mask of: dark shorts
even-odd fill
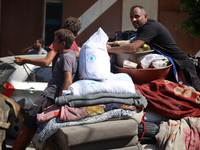
[[[53,104],[54,104],[54,100],[41,94],[28,111],[26,116],[24,120],[24,125],[25,125],[30,128],[33,129],[37,129],[37,119],[36,121],[37,117],[36,119],[38,113],[42,113],[45,108]]]

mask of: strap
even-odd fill
[[[153,49],[162,55],[169,59],[169,60],[172,64],[174,75],[176,80],[180,85],[181,83],[180,82],[180,78],[177,72],[175,64],[172,58],[166,55],[165,55],[158,50],[156,48],[152,47]]]
[[[144,114],[147,112],[144,112],[142,119],[140,123],[143,124],[143,131],[141,137],[138,139],[141,140],[145,133],[146,128],[145,125],[145,121]]]

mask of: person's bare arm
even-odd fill
[[[58,97],[61,96],[62,96],[62,92],[63,90],[67,90],[68,88],[72,83],[72,73],[68,71],[65,71],[64,74],[65,79],[63,83],[62,87],[58,96]]]
[[[80,53],[79,51],[76,51],[76,58],[78,58]]]
[[[137,40],[132,43],[121,46],[115,47],[110,47],[108,44],[107,47],[108,53],[132,53],[137,52],[140,47],[145,44],[145,41],[139,40]]]
[[[27,54],[28,50],[32,49],[32,46],[31,46],[29,47],[28,47],[22,50],[22,52],[23,54]]]
[[[45,66],[43,67],[49,66],[49,65],[53,60],[56,55],[56,52],[51,50],[46,56],[46,57],[39,59],[30,59],[19,56],[16,56],[14,62],[19,65],[23,65],[23,64],[27,63],[39,66]]]

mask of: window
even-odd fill
[[[47,2],[46,5],[46,14],[45,31],[45,45],[47,46],[44,48],[48,50],[49,45],[50,46],[54,39],[54,31],[55,31],[61,28],[62,26],[62,3],[53,3]]]
[[[38,66],[34,68],[32,73],[27,77],[26,81],[41,82],[48,82],[51,77],[52,73],[52,67],[48,66],[50,67],[38,67]]]

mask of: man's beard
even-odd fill
[[[32,48],[38,50],[39,50],[39,47],[37,45],[33,45]]]

